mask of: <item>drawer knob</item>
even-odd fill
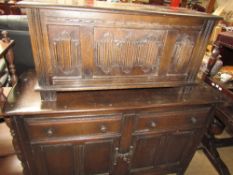
[[[46,129],[46,132],[48,136],[52,136],[54,133],[54,129],[53,128],[50,128]]]
[[[152,128],[156,128],[157,125],[156,122],[152,121],[150,123],[150,127]]]
[[[103,134],[104,133],[107,131],[107,127],[105,125],[101,125],[100,130]]]
[[[196,125],[197,121],[196,117],[191,117],[191,121],[194,125],[195,123]]]

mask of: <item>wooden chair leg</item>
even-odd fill
[[[217,148],[215,144],[215,139],[213,135],[209,133],[206,133],[202,141],[202,143],[201,147],[203,150],[203,151],[214,167],[218,172],[221,175],[230,175],[230,173],[227,167],[220,157],[219,152],[218,154]]]
[[[9,72],[11,76],[11,85],[15,85],[18,79],[17,75],[16,74],[16,69],[14,63],[14,56],[12,47],[10,48],[9,48],[6,54],[6,59],[8,64]],[[2,33],[3,39],[2,37],[2,41],[9,43],[12,40],[8,37],[8,33],[7,31],[3,31]]]

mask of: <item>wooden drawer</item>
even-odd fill
[[[25,126],[30,139],[33,140],[41,139],[56,138],[60,137],[64,138],[73,137],[80,137],[93,135],[108,134],[115,134],[120,133],[121,129],[121,115],[106,115],[102,116],[88,116],[73,118],[75,117],[57,118],[35,118],[25,119]]]
[[[152,131],[170,130],[189,129],[203,127],[206,123],[207,118],[209,110],[210,109],[203,109],[205,110],[195,111],[182,111],[166,113],[149,113],[141,114],[137,119],[135,126],[135,131],[138,132],[147,132]]]

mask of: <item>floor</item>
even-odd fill
[[[0,175],[22,175],[22,167],[15,154],[11,143],[11,138],[9,130],[7,126],[3,123],[4,124],[0,124],[0,171]],[[185,174],[186,175],[218,175],[218,174],[205,156],[202,151],[198,150],[192,160]],[[219,149],[220,154],[222,158],[229,168],[229,169],[232,175],[233,173],[233,147],[226,147],[228,148],[223,148]]]

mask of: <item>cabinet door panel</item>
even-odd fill
[[[34,158],[36,163],[36,172],[38,172],[38,175],[78,175],[76,174],[85,175],[112,174],[113,164],[113,156],[115,147],[117,147],[119,143],[118,139],[113,138],[109,139],[105,139],[93,141],[87,141],[83,143],[53,144],[33,145],[34,154]]]
[[[73,145],[69,144],[60,144],[58,145],[45,145],[35,146],[34,148],[36,164],[38,175],[42,174],[45,175],[66,175],[70,174],[70,175],[74,174],[75,165],[74,164],[74,152]]]
[[[106,141],[104,142],[95,142],[97,143],[90,142],[85,144],[84,149],[84,173],[85,175],[98,174],[108,174],[113,171],[112,170],[113,160],[112,156],[113,154],[113,150],[115,147],[112,141]]]
[[[143,172],[153,172],[159,171],[157,172],[165,171],[176,172],[180,170],[185,162],[189,160],[188,158],[195,152],[201,133],[195,130],[189,131],[173,131],[168,133],[164,133],[160,135],[154,134],[150,134],[139,135],[134,137],[134,143],[135,147],[132,159],[131,170],[130,170],[132,174],[139,174]]]
[[[193,148],[191,147],[193,143],[195,140],[195,132],[193,131],[187,131],[181,132],[183,131],[179,132],[175,132],[168,135],[164,138],[162,149],[160,152],[160,157],[161,158],[157,159],[156,165],[161,166],[179,166],[185,157]]]
[[[160,146],[161,137],[159,136],[145,136],[143,137],[137,137],[135,142],[136,144],[132,161],[132,168],[136,168],[153,167],[154,165],[155,154],[156,156],[160,150],[159,146]]]
[[[80,78],[81,74],[81,58],[80,41],[79,30],[79,26],[74,26],[56,25],[52,24],[54,25],[48,25],[47,28],[48,36],[49,48],[50,54],[53,73],[54,78],[55,77],[62,77],[73,76],[76,78]]]

